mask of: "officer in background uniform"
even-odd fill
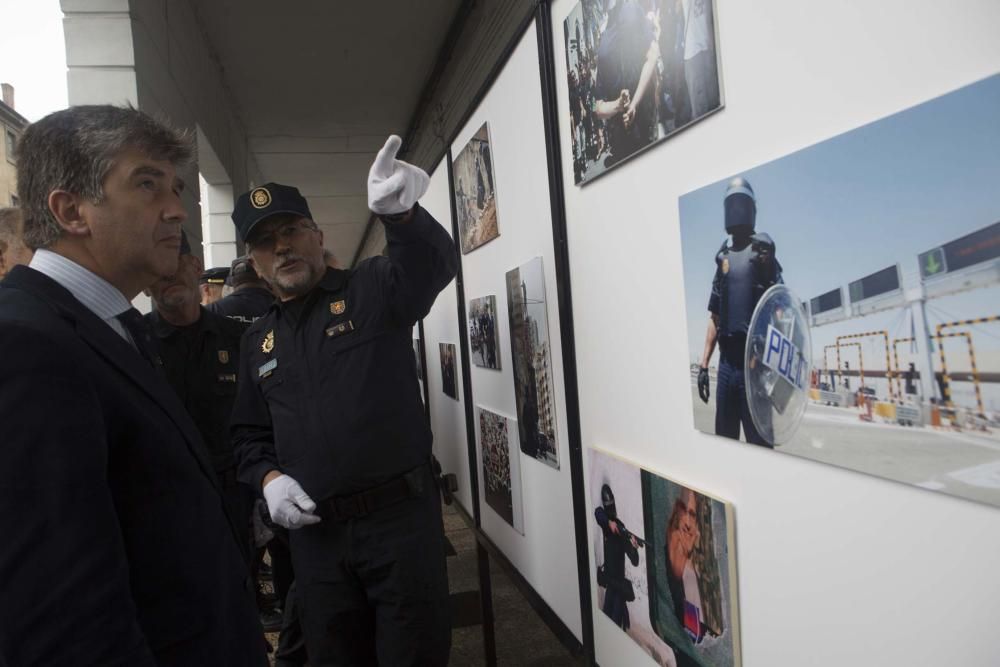
[[[297,188],[271,183],[240,196],[232,216],[258,274],[271,285],[279,299],[268,314],[253,324],[243,338],[239,391],[232,426],[241,479],[262,490],[275,523],[288,527],[309,664],[446,665],[450,647],[449,601],[440,502],[430,463],[432,436],[423,408],[412,348],[412,326],[428,313],[437,294],[456,275],[458,256],[450,235],[416,202],[429,185],[429,177],[420,169],[394,158],[402,140],[392,135],[377,156],[367,180],[369,207],[384,222],[388,255],[370,258],[349,271],[329,268],[323,262],[323,237]]]
[[[252,267],[247,256],[240,256],[232,262],[227,283],[234,290],[230,294],[207,306],[209,310],[215,313],[242,322],[247,326],[266,313],[274,301],[274,296]]]
[[[200,259],[192,254],[186,234],[182,234],[179,265],[173,275],[159,279],[144,291],[152,300],[155,311],[145,316],[157,342],[163,368],[170,384],[193,419],[207,446],[227,509],[240,535],[240,545],[250,557],[250,511],[252,504],[252,491],[248,485],[237,483],[234,454],[228,430],[236,393],[240,343],[244,327],[239,323],[212,313],[200,305],[198,281],[203,267]]]
[[[223,290],[230,271],[229,267],[215,267],[204,271],[201,275],[200,280],[201,305],[207,306],[219,300],[223,297]]]
[[[751,416],[745,391],[744,364],[748,328],[757,303],[768,288],[782,282],[781,267],[775,256],[775,244],[767,234],[755,231],[756,199],[750,183],[740,176],[729,182],[724,199],[725,229],[732,237],[723,243],[715,258],[717,266],[708,307],[710,315],[698,379],[699,398],[706,404],[710,397],[708,364],[718,342],[720,357],[716,388],[715,434],[739,440],[741,423],[746,442],[769,447],[773,446],[758,431]]]

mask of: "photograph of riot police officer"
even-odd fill
[[[598,585],[605,589],[602,611],[615,623],[624,630],[629,630],[630,621],[627,603],[635,600],[635,592],[632,582],[626,577],[625,562],[626,556],[633,567],[638,565],[639,559],[638,549],[644,546],[644,542],[629,531],[623,522],[618,518],[613,491],[607,483],[601,486],[601,506],[595,509],[595,519],[603,534],[604,558],[603,564],[598,568]]]
[[[1000,124],[1000,75],[996,75],[762,164],[705,184],[679,197],[679,224],[685,295],[688,378],[694,427],[701,432],[774,443],[775,450],[1000,507],[1000,488],[996,483],[1000,418],[1000,311],[1000,188]],[[706,332],[705,305],[708,284],[712,284]],[[729,236],[720,248],[720,216]]]
[[[759,432],[750,413],[745,385],[744,369],[748,327],[758,301],[768,288],[782,281],[781,267],[775,255],[775,245],[768,234],[756,230],[756,196],[750,183],[742,177],[736,177],[726,187],[723,202],[725,232],[731,236],[722,245],[715,257],[716,269],[708,305],[709,316],[703,353],[698,371],[698,396],[706,404],[711,398],[709,366],[717,344],[720,352],[716,383],[715,434],[739,440],[741,424],[746,442],[772,448],[772,438]],[[759,416],[768,414],[768,409],[761,409]]]
[[[722,107],[718,70],[713,0],[584,0],[567,15],[564,25],[575,183],[579,184],[591,180],[631,156]]]

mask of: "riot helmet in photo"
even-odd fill
[[[601,490],[601,498],[602,506],[608,518],[613,520],[617,518],[616,508],[614,495],[609,485],[604,483]]]
[[[737,236],[748,236],[753,233],[755,227],[756,209],[756,199],[755,194],[749,182],[742,177],[736,177],[728,184],[724,200],[725,222],[726,232]]]

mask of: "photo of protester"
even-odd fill
[[[458,401],[456,371],[456,348],[454,344],[446,343],[439,344],[443,392]]]
[[[569,14],[564,23],[575,184],[582,184],[600,175],[632,155],[668,137],[722,107],[713,0],[582,0]]]
[[[455,201],[460,233],[461,253],[466,254],[499,236],[497,207],[488,123],[484,123],[453,161],[453,172]]]
[[[468,315],[469,337],[472,354],[472,361],[476,366],[497,370],[501,369],[499,350],[499,332],[496,325],[496,298],[493,294],[485,297],[470,300]]]
[[[559,460],[555,429],[555,411],[549,340],[542,259],[538,257],[506,273],[507,300],[510,329],[514,385],[521,449],[525,454],[554,468],[559,469]]]
[[[771,161],[723,178],[681,196],[679,204],[690,384],[693,425],[699,431],[1000,507],[1000,299],[1000,96],[1000,75],[995,75]],[[767,360],[776,346],[755,347],[759,341],[747,333],[766,291],[793,291],[793,308],[783,309],[785,320],[799,308],[809,347],[785,356],[806,359],[812,372],[800,373],[794,392],[802,411],[797,422],[778,439],[778,427],[787,422],[789,404],[775,381],[770,397],[746,389],[772,370]]]
[[[642,475],[646,522],[644,531],[648,539],[648,574],[650,585],[650,617],[653,631],[674,650],[678,664],[730,667],[741,664],[735,579],[736,575],[731,510],[727,504],[645,470]]]
[[[482,466],[484,496],[488,505],[519,533],[524,534],[521,500],[519,461],[517,455],[511,456],[509,419],[479,406],[478,425]]]

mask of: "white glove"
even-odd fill
[[[263,493],[272,520],[280,526],[290,529],[295,529],[321,521],[320,517],[313,514],[316,508],[316,504],[305,492],[296,480],[286,474],[281,474],[263,486]]]
[[[390,135],[382,149],[378,153],[370,169],[368,180],[368,201],[369,209],[378,215],[390,215],[404,213],[410,210],[418,200],[428,189],[430,179],[427,173],[420,168],[395,158],[402,142],[398,135]]]

